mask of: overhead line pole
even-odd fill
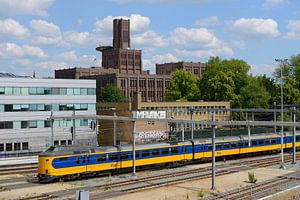
[[[211,189],[214,190],[216,189],[215,184],[215,170],[216,172],[215,166],[216,168],[215,163],[215,126],[213,123],[212,128],[212,184]],[[215,112],[211,113],[213,114],[212,117],[212,122],[215,122]]]

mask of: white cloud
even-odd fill
[[[183,56],[189,58],[196,57],[197,59],[202,58],[206,58],[212,56],[233,56],[233,50],[224,42],[220,40],[212,33],[208,30],[204,28],[195,29],[195,28],[188,29],[180,27],[175,29],[171,34],[171,38],[170,39],[176,47],[176,52],[179,57]]]
[[[54,23],[45,21],[43,20],[33,20],[30,22],[30,26],[33,28],[34,32],[33,36],[32,37],[32,43],[36,44],[47,45],[54,44],[58,44],[62,43],[62,39],[61,32],[59,26],[55,25]]]
[[[143,46],[152,47],[162,47],[166,46],[166,42],[164,38],[153,31],[146,31],[146,32],[139,34],[133,35],[132,37],[132,41],[133,45]]]
[[[76,54],[75,51],[67,51],[69,52],[65,52],[57,55],[54,57],[59,60],[70,61],[76,61],[78,59]]]
[[[214,26],[218,24],[219,22],[219,18],[216,16],[210,16],[212,17],[204,18],[196,20],[195,24],[198,26]]]
[[[175,56],[170,53],[166,53],[168,54],[158,55],[156,55],[151,58],[151,61],[156,64],[166,63],[171,62],[177,62],[178,60]]]
[[[266,9],[271,9],[275,7],[277,7],[284,4],[288,2],[288,0],[265,0],[263,4],[263,7]]]
[[[55,0],[0,0],[0,16],[12,16],[26,14],[43,16],[47,16],[47,12],[46,10],[51,6],[54,1]]]
[[[71,45],[74,44],[81,45],[88,44],[93,40],[93,36],[88,32],[84,32],[70,31],[66,31],[68,32],[64,32],[63,35],[64,40]]]
[[[13,63],[19,66],[19,65],[24,66],[28,66],[32,65],[32,61],[29,59],[15,59],[17,60],[13,60],[13,62],[11,63]]]
[[[245,41],[241,40],[233,40],[235,41],[231,41],[231,45],[234,47],[236,47],[242,49],[246,47],[246,45]]]
[[[20,46],[14,43],[3,43],[5,44],[0,44],[0,57],[5,59],[14,58],[26,57],[26,56],[30,57],[41,58],[46,58],[47,56],[47,55],[41,48],[33,46],[25,45]]]
[[[52,70],[56,69],[60,69],[67,68],[67,64],[65,62],[49,61],[45,61],[43,62],[39,62],[35,64],[35,67],[46,69]]]
[[[272,76],[274,71],[276,67],[276,65],[272,64],[250,64],[251,67],[250,72],[252,74],[256,76],[259,75],[264,75],[264,74],[269,77],[271,77]]]
[[[276,37],[279,35],[278,26],[277,22],[272,19],[249,18],[248,18],[241,18],[237,20],[232,22],[228,22],[229,28],[233,31],[243,36],[249,37],[262,37],[271,38]]]
[[[26,28],[19,23],[19,22],[12,19],[6,19],[4,20],[0,20],[0,36],[11,37],[11,36],[19,38],[23,38],[27,36],[28,36],[28,32],[27,28]]]
[[[287,26],[290,31],[285,34],[284,38],[289,39],[296,40],[300,40],[300,20],[291,20],[289,21]]]
[[[130,28],[132,32],[140,32],[145,30],[148,29],[149,25],[150,25],[151,21],[148,17],[140,15],[141,14],[132,14],[128,17],[129,16],[108,16],[104,18],[101,20],[97,20],[95,24],[95,28],[94,30],[95,32],[108,33],[112,34],[111,33],[113,29],[113,20],[117,18],[130,19]]]

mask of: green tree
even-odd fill
[[[229,60],[222,60],[218,57],[213,57],[209,59],[209,60],[206,66],[206,70],[200,80],[199,85],[200,95],[201,93],[200,99],[211,101],[233,101],[232,107],[240,107],[241,105],[240,99],[238,97],[242,88],[248,84],[249,78],[248,71],[250,70],[250,66],[246,62],[242,60],[233,59]]]
[[[197,77],[196,77],[190,72],[183,70],[177,70],[171,74],[171,81],[166,94],[166,99],[170,101],[171,100],[193,101],[198,100],[199,96],[199,89],[197,85],[198,79]]]
[[[122,91],[114,85],[109,84],[105,86],[102,89],[101,93],[100,93],[98,101],[101,102],[123,102],[127,100],[126,96],[124,96]]]
[[[284,78],[283,91],[283,103],[286,104],[299,104],[300,102],[300,92],[298,88],[296,86],[296,80],[292,78],[288,77],[286,77]],[[277,83],[276,88],[277,94],[276,99],[275,99],[277,103],[281,102],[281,85]]]
[[[240,96],[241,101],[243,109],[244,108],[268,108],[269,106],[269,101],[271,97],[265,86],[264,86],[258,78],[254,77],[249,81],[249,84],[241,89]]]

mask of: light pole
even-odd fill
[[[280,72],[281,82],[280,80],[281,84],[281,122],[283,122],[283,75],[282,70],[283,64],[289,59],[275,59],[275,61],[280,63]],[[284,157],[283,153],[284,155],[283,148],[283,137],[284,135],[283,130],[283,126],[281,126],[281,163],[280,168],[285,168],[284,163]]]

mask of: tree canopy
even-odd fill
[[[126,96],[124,96],[121,90],[115,86],[110,84],[107,85],[102,88],[102,89],[101,93],[100,93],[98,101],[101,102],[123,102],[127,100]]]
[[[170,101],[171,100],[194,101],[198,100],[199,96],[199,89],[197,86],[198,78],[194,76],[191,72],[183,70],[177,70],[171,74],[172,79],[168,88],[168,91],[166,95],[166,99]]]

